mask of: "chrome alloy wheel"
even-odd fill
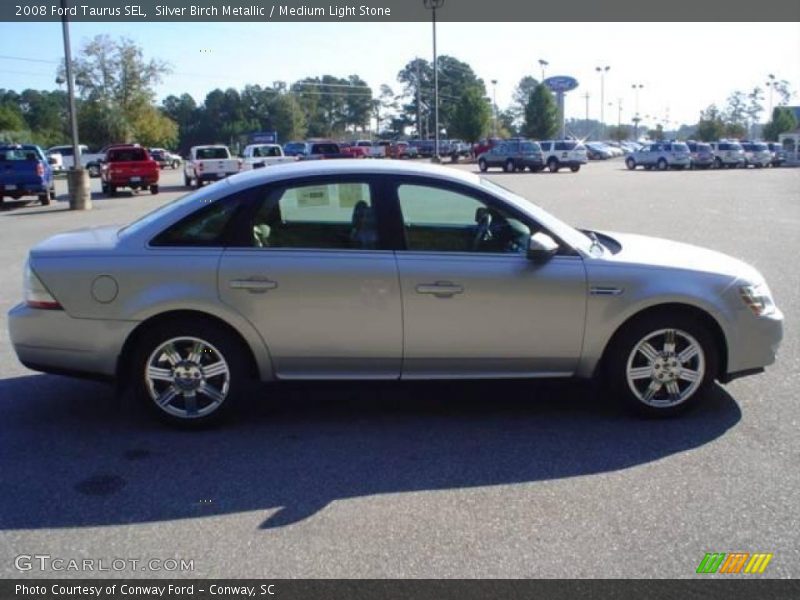
[[[636,397],[645,404],[656,408],[679,405],[691,397],[702,384],[705,374],[706,363],[703,348],[699,342],[687,332],[677,329],[661,329],[648,334],[636,344],[628,357],[626,368],[626,375],[628,386]]]
[[[144,375],[150,397],[160,409],[171,415],[183,419],[192,419],[206,416],[218,409],[226,399],[230,384],[230,370],[225,358],[216,347],[204,340],[193,337],[175,337],[161,344],[148,358]]]

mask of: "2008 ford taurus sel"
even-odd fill
[[[122,378],[146,404],[167,420],[197,423],[219,418],[241,397],[247,379],[400,379],[604,376],[615,396],[642,413],[673,414],[700,400],[710,384],[757,372],[773,362],[782,336],[782,317],[762,276],[750,266],[719,253],[679,243],[633,235],[578,231],[522,198],[485,179],[452,169],[374,161],[342,160],[278,166],[241,174],[190,194],[122,228],[88,229],[54,236],[30,250],[23,301],[9,315],[11,339],[22,363],[36,370]]]

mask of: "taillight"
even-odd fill
[[[197,170],[199,171],[203,171],[204,167],[203,163],[202,162],[197,164]]]
[[[28,263],[26,263],[23,284],[24,299],[25,303],[28,307],[40,309],[49,309],[51,310],[62,309],[61,305],[50,293],[35,273],[33,272]]]
[[[44,167],[42,163],[38,161],[37,166],[37,176],[39,177],[43,177],[44,175]]]

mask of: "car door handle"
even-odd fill
[[[438,281],[431,284],[418,284],[415,289],[417,293],[424,294],[431,294],[441,298],[450,297],[456,294],[460,294],[464,292],[463,286],[445,281]]]
[[[277,288],[278,286],[277,282],[267,279],[252,278],[248,279],[231,280],[229,284],[232,289],[241,289],[257,293],[262,293],[268,290]]]

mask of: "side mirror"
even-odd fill
[[[540,262],[544,262],[550,259],[558,251],[559,247],[558,243],[545,233],[539,232],[529,237],[527,253],[528,258],[534,261]]]

